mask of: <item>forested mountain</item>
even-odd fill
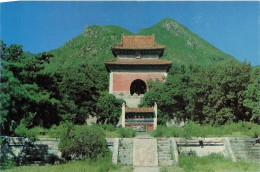
[[[142,29],[136,34],[141,35],[150,35],[155,34],[156,43],[166,45],[166,49],[163,58],[169,59],[178,64],[190,64],[190,63],[202,65],[216,65],[228,61],[238,61],[233,57],[226,54],[216,48],[182,25],[172,19],[168,18],[161,21],[150,28]],[[94,25],[92,26],[87,26],[83,32],[83,33],[72,39],[61,47],[57,49],[50,51],[54,56],[49,65],[46,69],[51,71],[53,67],[53,70],[57,70],[57,68],[64,68],[84,63],[103,64],[104,59],[105,60],[114,58],[111,52],[110,47],[113,45],[121,43],[121,36],[124,32],[125,35],[136,35],[118,26],[102,26]]]
[[[121,35],[136,35],[118,26],[102,26],[94,25],[86,27],[83,33],[72,39],[59,48],[48,52],[35,55],[23,51],[22,46],[13,44],[8,46],[2,41],[0,42],[1,72],[1,131],[5,134],[14,134],[16,128],[40,126],[47,128],[64,121],[70,121],[76,124],[84,124],[88,116],[96,116],[99,123],[116,124],[120,116],[122,100],[118,100],[112,95],[108,94],[108,73],[105,68],[104,60],[114,58],[110,46],[121,43]],[[148,35],[155,34],[156,43],[166,45],[166,49],[163,58],[173,60],[173,65],[165,83],[149,83],[150,90],[145,95],[142,106],[153,105],[154,101],[158,102],[159,114],[159,123],[163,124],[175,115],[202,124],[222,125],[231,122],[237,122],[242,120],[259,123],[259,98],[260,86],[258,82],[259,74],[259,68],[254,69],[247,62],[241,63],[233,57],[222,52],[183,26],[172,19],[165,19],[151,27],[139,30],[138,35]]]

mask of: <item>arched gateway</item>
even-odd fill
[[[116,59],[110,60],[105,61],[106,69],[110,74],[109,89],[109,93],[114,94],[118,98],[124,99],[126,103],[125,112],[122,107],[122,127],[133,127],[140,126],[146,129],[147,132],[155,128],[157,123],[157,119],[153,118],[157,113],[157,108],[151,107],[150,109],[137,107],[142,96],[147,90],[147,80],[151,79],[154,80],[158,79],[163,81],[167,77],[167,73],[171,66],[172,62],[168,60],[160,59],[164,52],[165,46],[156,44],[154,35],[148,36],[128,36],[122,35],[121,44],[119,45],[115,45],[111,47],[112,52]]]
[[[136,94],[141,95],[139,94],[144,94],[146,92],[147,88],[146,84],[143,80],[139,79],[134,80],[131,84],[130,89],[130,93],[131,95]]]

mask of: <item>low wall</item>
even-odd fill
[[[37,141],[33,142],[26,138],[22,137],[4,137],[1,146],[1,156],[5,159],[16,159],[19,164],[36,164],[40,165],[45,164],[50,164],[59,163],[61,158],[61,153],[58,149],[58,147],[59,139],[53,138],[41,138]]]
[[[106,138],[107,144],[112,153],[112,162],[115,164],[119,163],[118,162],[118,158],[119,142],[119,138]]]
[[[191,138],[187,139],[183,138],[175,138],[176,143],[178,147],[178,150],[181,152],[189,153],[190,152],[196,152],[197,156],[201,157],[202,156],[207,156],[213,153],[220,153],[226,157],[230,157],[226,154],[224,143],[224,138]]]
[[[259,162],[260,156],[260,147],[259,138],[254,139],[250,138],[245,139],[241,138],[164,138],[164,140],[170,140],[171,146],[172,147],[171,152],[174,162],[174,164],[178,164],[179,154],[183,152],[185,153],[196,152],[197,156],[207,156],[213,153],[220,153],[226,157],[234,161],[238,159],[251,160],[255,160],[252,162]],[[21,137],[4,137],[1,146],[1,157],[10,159],[15,158],[21,164],[38,164],[42,165],[47,163],[52,164],[56,164],[60,162],[61,157],[61,153],[58,149],[58,144],[60,140],[57,138],[40,138],[40,140],[33,142],[25,138]],[[123,141],[126,141],[128,139],[116,138],[106,138],[107,144],[113,155],[112,158],[112,162],[115,164],[119,164],[118,159],[121,155],[120,154],[120,145],[122,148]],[[123,145],[124,149],[129,148],[134,149],[130,146]]]

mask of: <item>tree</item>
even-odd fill
[[[246,114],[249,118],[250,116],[250,121],[257,123],[260,123],[260,103],[259,105],[260,99],[260,91],[259,74],[259,67],[258,69],[254,69],[251,75],[251,83],[246,87],[248,88],[244,91],[244,95],[245,99],[243,101],[243,105],[248,108]]]
[[[48,63],[47,57],[52,57],[44,53],[37,56],[33,58],[25,58],[23,51],[21,46],[13,44],[6,48],[4,43],[1,41],[1,49],[7,50],[1,54],[2,65],[1,72],[1,128],[2,134],[6,134],[10,135],[14,133],[14,128],[18,126],[21,121],[29,128],[38,125],[46,127],[49,127],[53,124],[57,124],[60,119],[58,115],[57,106],[59,105],[59,101],[53,97],[48,91],[42,88],[37,85],[37,80],[39,72],[45,68],[44,64]]]
[[[121,108],[123,101],[124,100],[119,100],[115,98],[115,96],[106,92],[102,92],[101,96],[97,102],[97,115],[98,119],[97,121],[103,124],[105,123],[115,125],[117,124],[121,115]]]
[[[257,74],[251,77],[252,69],[251,65],[246,62],[242,63],[237,63],[227,62],[218,66],[209,68],[196,65],[192,65],[184,66],[174,65],[170,71],[167,79],[165,83],[160,83],[152,82],[150,90],[146,93],[143,101],[142,106],[151,106],[157,101],[158,107],[161,111],[158,116],[161,123],[165,123],[167,119],[172,119],[174,115],[179,118],[185,118],[201,124],[222,125],[231,122],[237,122],[241,120],[250,121],[250,120],[255,122],[259,120],[259,113],[258,109],[259,105],[259,88],[257,82],[252,83],[252,78],[256,78]]]

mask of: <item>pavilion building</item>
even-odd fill
[[[154,80],[158,79],[163,81],[167,78],[167,73],[171,67],[172,61],[159,58],[163,56],[165,45],[159,45],[155,43],[155,35],[147,36],[130,36],[122,35],[121,44],[119,45],[115,45],[111,47],[112,52],[116,59],[110,60],[106,60],[105,63],[107,71],[110,73],[109,88],[109,93],[114,94],[118,98],[125,100],[126,104],[122,104],[122,112],[121,121],[122,127],[130,127],[136,129],[140,131],[150,131],[156,128],[157,124],[157,104],[153,107],[142,107],[144,108],[138,107],[138,105],[145,92],[149,89],[147,86],[147,81],[150,79]]]

